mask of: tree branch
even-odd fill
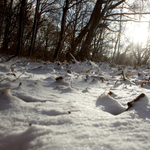
[[[150,12],[146,13],[118,13],[107,15],[106,14],[105,18],[108,17],[119,15],[146,15],[150,14]]]
[[[126,1],[125,0],[121,0],[121,1],[115,4],[108,7],[107,10],[112,9],[113,9],[118,6],[122,3]]]
[[[145,22],[149,23],[149,21],[141,21],[126,19],[128,20],[121,20],[109,19],[105,19],[103,20],[111,21],[124,22],[129,22],[130,21],[140,23],[147,23]]]

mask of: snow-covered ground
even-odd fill
[[[19,58],[0,63],[0,150],[73,150],[79,149],[86,150],[133,150],[150,149],[150,81],[149,83],[150,70],[143,67],[138,68],[119,66],[114,67],[104,63],[96,63],[88,61],[82,63],[76,62],[75,64],[55,62],[53,63],[40,61],[36,62],[28,59]],[[127,103],[133,100],[142,93],[146,95],[141,98],[126,112]],[[122,70],[128,75],[125,82],[123,79],[122,74]]]

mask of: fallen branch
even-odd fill
[[[133,108],[133,104],[137,101],[138,101],[146,95],[143,93],[141,94],[133,100],[127,103],[128,107],[125,111],[129,110],[132,106]]]

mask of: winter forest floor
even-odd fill
[[[0,150],[64,150],[75,150],[79,149],[86,150],[128,150],[126,149],[133,150],[150,149],[150,81],[150,70],[143,67],[137,67],[136,69],[132,67],[117,66],[113,67],[106,63],[95,63],[90,61],[86,61],[81,63],[77,62],[74,64],[68,63],[35,61],[23,58],[16,58],[6,62],[1,62],[0,65],[0,144]],[[126,111],[127,103],[133,100],[142,93],[146,95],[140,98],[137,102],[133,103],[133,107]],[[122,70],[127,76],[125,82],[122,77]]]

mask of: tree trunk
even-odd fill
[[[59,39],[59,41],[55,51],[53,59],[58,59],[62,50],[64,42],[65,30],[66,18],[69,6],[69,0],[66,0],[65,3],[65,7],[63,8],[63,12],[61,24],[61,29]]]
[[[72,49],[75,50],[76,48],[81,42],[83,38],[84,37],[86,36],[86,38],[83,44],[82,45],[81,52],[80,50],[79,57],[79,58],[82,62],[87,55],[88,57],[88,51],[90,47],[91,43],[93,39],[93,37],[95,30],[100,22],[101,17],[100,12],[100,11],[102,8],[102,1],[97,0],[97,2],[96,3],[93,11],[89,21],[88,23],[80,33],[76,39],[72,46]],[[85,35],[87,34],[87,36]]]
[[[97,37],[95,37],[94,44],[94,48],[92,52],[92,58],[93,62],[95,59],[97,62],[97,58],[98,54],[97,56],[98,53],[101,54],[100,56],[104,55],[103,54],[102,46],[103,46],[102,34],[102,30],[104,29],[100,29],[99,33],[100,31],[98,39]],[[99,53],[99,51],[100,51],[100,52]]]
[[[87,34],[90,23],[90,21],[81,31],[74,41],[71,43],[71,48],[70,48],[72,52],[76,52],[75,51],[78,46],[82,41],[82,40],[85,36]]]
[[[18,43],[16,55],[20,55],[20,54],[22,47],[23,32],[23,28],[24,24],[23,22],[25,11],[24,13],[25,9],[25,6],[26,0],[22,0],[21,3],[20,14],[19,27],[19,32]]]
[[[81,43],[83,38],[86,36],[86,38],[83,44],[82,45],[81,50],[79,54],[79,57],[81,61],[85,59],[88,55],[89,57],[89,49],[91,45],[91,43],[95,34],[95,32],[97,29],[102,23],[103,18],[107,11],[110,9],[112,10],[113,9],[125,1],[126,0],[122,0],[117,3],[113,4],[112,5],[112,1],[107,1],[97,0],[93,11],[91,15],[90,19],[88,23],[80,33],[76,39],[74,43],[75,44],[71,46],[74,51],[80,43]],[[87,37],[86,35],[87,33]]]
[[[104,15],[102,11],[100,14],[100,10],[102,9],[102,1],[97,1],[94,8],[93,12],[91,16],[90,27],[88,31],[88,33],[84,42],[83,42],[81,50],[79,54],[80,60],[83,61],[86,57],[88,60],[89,56],[89,52],[91,44],[92,41],[95,34],[94,34],[98,26],[101,22],[103,15]]]
[[[10,5],[9,3],[9,7],[7,7],[7,1],[4,1],[4,4],[6,8],[5,13],[6,11],[5,25],[6,23],[5,28],[5,29],[3,41],[3,49],[6,53],[8,49],[9,40],[10,42],[9,37],[9,31],[11,24],[11,17],[12,13],[11,15],[12,10],[13,0],[11,0]]]
[[[89,52],[91,43],[93,39],[93,33],[95,33],[91,30],[90,30],[87,35],[85,40],[82,45],[82,47],[79,53],[79,59],[82,61],[84,61],[85,57],[87,59],[89,59]]]
[[[2,12],[0,15],[0,29],[2,29],[4,24],[4,19],[6,15],[6,0],[3,0],[0,5],[0,8]],[[1,40],[1,39],[3,35],[3,30],[0,30],[0,42]]]
[[[35,43],[37,32],[38,28],[36,27],[38,27],[39,17],[39,12],[40,0],[37,0],[36,7],[35,16],[34,17],[34,21],[32,33],[31,44],[29,52],[29,56],[32,56],[33,55],[33,51]]]

